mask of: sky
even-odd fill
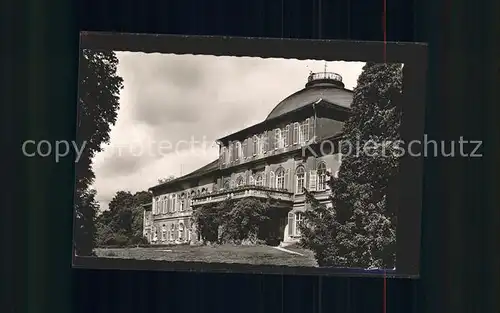
[[[124,87],[120,93],[120,106],[116,124],[111,127],[110,142],[93,160],[93,168],[96,178],[92,187],[96,189],[101,210],[106,210],[115,193],[120,190],[134,192],[145,190],[157,184],[158,179],[170,176],[180,177],[199,168],[218,158],[218,148],[214,141],[231,133],[263,121],[274,107],[283,99],[304,87],[309,73],[323,71],[326,63],[328,69],[341,75],[346,88],[353,89],[365,62],[331,62],[308,60],[244,57],[219,57],[207,55],[184,55],[130,52],[116,52],[119,61],[117,73],[124,81]]]

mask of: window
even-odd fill
[[[300,128],[299,139],[299,143],[302,144],[306,143],[309,139],[309,119],[307,119],[301,123]]]
[[[299,139],[300,128],[300,124],[298,123],[294,123],[293,136],[293,144],[297,144]]]
[[[224,182],[223,189],[230,189],[230,182],[231,181],[227,180]]]
[[[326,189],[326,185],[327,181],[326,180],[327,172],[325,163],[322,162],[318,164],[317,169],[317,177],[318,181],[317,188],[319,191],[322,191]]]
[[[184,239],[184,225],[183,223],[179,223],[178,236],[179,241],[183,241]]]
[[[153,226],[152,229],[152,233],[153,239],[151,240],[156,241],[157,241],[157,231],[156,227]]]
[[[227,163],[227,149],[226,147],[222,147],[221,150],[221,156],[222,162],[223,164]]]
[[[175,229],[174,224],[171,224],[170,235],[170,241],[174,241],[174,237]]]
[[[244,180],[242,176],[239,176],[236,180],[236,187],[239,187],[244,186]]]
[[[172,212],[175,212],[177,209],[177,195],[173,195],[172,198]]]
[[[259,175],[256,175],[255,181],[255,185],[258,186],[263,186],[263,178],[261,174],[257,174]]]
[[[259,140],[259,155],[262,155],[266,153],[267,147],[267,136],[266,138],[265,134],[261,134]]]
[[[243,142],[242,146],[242,150],[241,157],[242,159],[246,159],[246,158],[248,155],[248,150],[249,140],[247,139],[246,138]]]
[[[276,181],[275,178],[275,173],[272,171],[270,171],[269,176],[269,180],[268,184],[270,188],[275,188],[276,184],[275,186]]]
[[[236,161],[243,159],[242,158],[242,147],[241,142],[237,142],[235,143],[236,153],[235,157]]]
[[[252,174],[251,176],[250,174],[249,179],[249,185],[255,185],[255,180]]]
[[[162,195],[161,202],[161,213],[166,213],[167,211],[167,203],[168,199],[166,195],[164,195],[163,197]]]
[[[282,130],[280,129],[275,129],[275,136],[274,147],[275,151],[277,149],[283,148],[284,145],[283,142]]]
[[[234,145],[233,144],[229,144],[228,151],[228,163],[232,162],[233,160],[234,155],[233,154]]]
[[[301,234],[300,230],[300,226],[303,220],[303,214],[302,212],[299,212],[295,213],[295,225],[294,230],[295,228],[295,234],[296,236],[300,236]]]
[[[185,208],[185,195],[183,192],[180,197],[179,210],[179,211],[183,211]]]
[[[299,167],[296,171],[296,193],[299,194],[303,193],[303,189],[305,186],[305,171],[303,167]]]
[[[166,227],[164,223],[161,230],[161,240],[164,241],[167,239],[166,236]]]
[[[285,189],[285,171],[284,169],[280,167],[276,172],[276,188],[279,189]]]
[[[253,138],[253,154],[254,156],[258,154],[259,150],[259,139],[257,135],[254,135]]]

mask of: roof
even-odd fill
[[[266,120],[272,119],[300,108],[321,99],[333,104],[349,109],[353,99],[353,91],[344,88],[344,84],[336,77],[334,79],[323,76],[316,78],[311,76],[305,88],[294,93],[283,100],[271,111]],[[335,73],[325,73],[326,75]]]
[[[152,187],[149,189],[154,189],[165,186],[173,184],[195,178],[200,177],[206,174],[210,173],[219,169],[218,159],[216,159],[208,164],[190,173],[185,175],[169,181]]]

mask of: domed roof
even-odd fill
[[[298,91],[284,99],[271,111],[266,120],[272,119],[282,115],[296,110],[302,107],[310,104],[321,99],[333,104],[346,108],[350,108],[353,96],[352,91],[344,88],[341,75],[331,72],[320,72],[318,73],[311,73],[308,78],[308,81],[304,89]]]

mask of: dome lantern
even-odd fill
[[[307,88],[315,86],[330,86],[340,88],[344,88],[344,85],[342,81],[342,76],[336,73],[323,71],[323,72],[310,73],[308,77],[307,82],[305,86]]]

